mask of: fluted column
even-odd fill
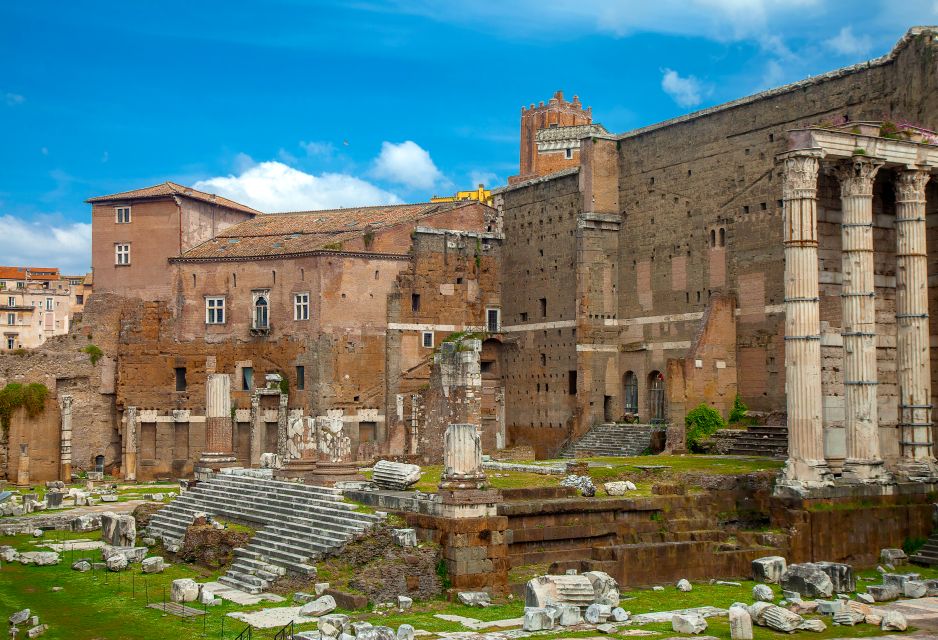
[[[783,237],[785,249],[785,349],[786,395],[789,447],[789,454],[781,483],[797,487],[810,487],[831,483],[831,474],[824,456],[822,417],[818,266],[817,206],[816,199],[819,158],[811,153],[796,153],[783,157]]]
[[[233,424],[231,412],[230,379],[229,374],[209,374],[206,379],[206,399],[205,444],[200,458],[195,467],[196,479],[205,479],[221,468],[234,466],[238,463],[232,451],[232,436]]]
[[[932,440],[932,418],[928,313],[928,287],[925,206],[925,188],[930,176],[926,170],[908,169],[896,172],[896,309],[897,331],[897,372],[901,458],[898,473],[907,478],[932,477],[936,476]]]
[[[60,400],[61,423],[60,426],[60,480],[67,483],[71,482],[72,465],[71,450],[72,428],[72,411],[73,397],[70,395],[61,395]]]
[[[836,166],[833,171],[840,181],[842,206],[842,312],[843,366],[844,376],[846,456],[843,473],[844,480],[869,481],[885,477],[880,447],[877,400],[877,374],[872,196],[875,177],[883,162],[875,159],[857,156]]]

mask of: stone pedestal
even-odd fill
[[[316,422],[314,418],[300,415],[291,416],[288,422],[285,445],[287,458],[283,466],[274,472],[274,478],[283,480],[307,482],[316,474],[318,452]]]
[[[785,266],[784,280],[785,298],[785,350],[786,396],[789,436],[789,455],[780,484],[795,489],[804,489],[831,484],[832,476],[824,456],[823,444],[821,378],[816,194],[819,163],[817,155],[805,151],[783,156],[784,170],[783,182]]]
[[[237,466],[238,462],[231,449],[232,437],[232,425],[230,391],[230,377],[226,374],[208,374],[206,381],[206,402],[205,447],[195,467],[196,480],[204,480],[223,468]]]
[[[314,469],[307,475],[307,483],[323,486],[334,486],[336,482],[353,481],[361,481],[365,478],[359,473],[351,451],[351,439],[345,432],[341,412],[330,411],[326,417],[317,418],[316,423],[318,459]]]
[[[888,479],[880,452],[877,398],[877,374],[874,267],[873,262],[873,219],[872,215],[873,181],[883,162],[872,158],[857,156],[836,166],[833,172],[840,181],[842,204],[842,271],[843,361],[844,375],[846,456],[843,469],[844,480],[864,482]]]
[[[926,170],[909,169],[898,171],[896,183],[896,266],[897,376],[899,399],[899,417],[901,458],[896,474],[906,479],[932,479],[937,477],[932,438],[932,418],[928,305],[928,286],[925,205],[925,188],[930,176]]]

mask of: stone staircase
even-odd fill
[[[745,456],[761,456],[781,458],[787,457],[788,449],[788,430],[786,426],[751,425],[747,429],[734,432],[727,430],[722,431],[720,435],[732,433],[733,437],[726,454]]]
[[[344,544],[383,518],[355,511],[355,505],[343,501],[342,492],[336,489],[229,474],[219,474],[187,491],[153,516],[148,527],[149,535],[162,539],[165,545],[180,544],[195,514],[201,512],[213,517],[249,523],[260,527],[246,547],[233,549],[237,559],[219,582],[252,594],[263,592],[278,577],[286,574],[315,575],[313,564],[324,556],[339,551]]]
[[[915,553],[910,556],[909,560],[913,563],[930,567],[938,567],[938,531],[934,531],[929,538],[923,547],[922,547]]]
[[[616,457],[640,455],[650,447],[653,433],[665,430],[661,425],[625,424],[607,423],[595,426],[581,438],[576,441],[569,442],[562,450],[559,457],[564,458],[571,458],[589,456],[609,456]]]

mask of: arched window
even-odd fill
[[[726,231],[725,228],[720,228],[719,233],[719,244],[721,247],[725,246],[726,235]]]
[[[716,232],[713,228],[710,231],[710,246],[715,248],[716,244]]]
[[[254,329],[266,329],[269,325],[268,303],[265,296],[260,296],[255,300],[254,311]]]
[[[628,371],[624,376],[623,382],[624,388],[624,414],[638,414],[638,382],[637,377],[633,371]]]
[[[648,381],[649,411],[649,421],[653,424],[659,424],[666,422],[665,411],[665,393],[664,378],[663,374],[658,371],[653,371],[649,374]]]

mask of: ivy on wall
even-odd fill
[[[49,393],[48,387],[40,383],[33,383],[26,385],[19,383],[10,383],[0,391],[0,425],[4,432],[8,431],[12,414],[15,409],[24,407],[29,417],[35,417],[44,411],[45,403]]]

